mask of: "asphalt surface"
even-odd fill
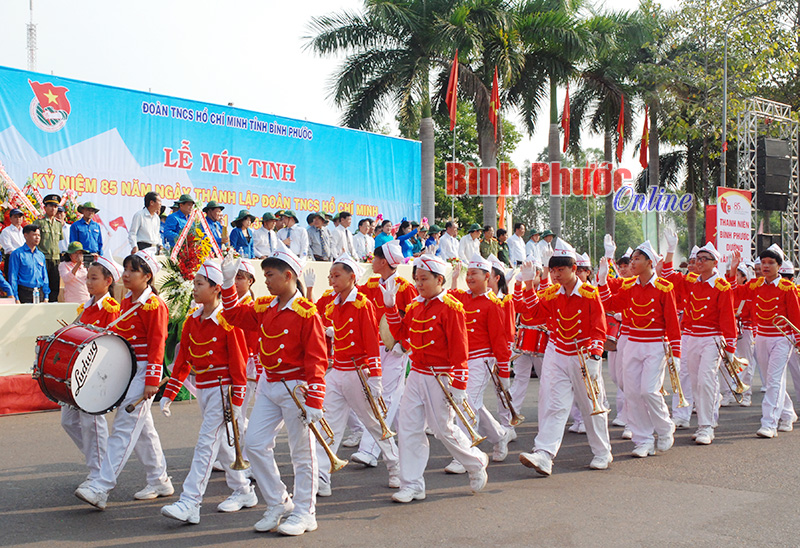
[[[177,495],[152,501],[133,501],[132,494],[144,486],[144,472],[134,456],[126,466],[104,512],[98,512],[72,495],[86,474],[80,453],[60,427],[58,412],[0,417],[0,546],[87,547],[265,545],[337,547],[342,546],[594,546],[800,546],[798,506],[800,499],[800,429],[768,441],[754,436],[759,426],[761,393],[755,390],[753,407],[723,407],[715,442],[710,446],[695,446],[689,437],[694,429],[677,431],[675,448],[664,454],[642,459],[631,458],[632,442],[620,439],[621,428],[610,429],[615,460],[608,471],[589,471],[590,452],[584,435],[567,433],[550,478],[541,477],[518,462],[518,452],[530,450],[536,431],[536,380],[532,380],[523,412],[527,417],[505,463],[490,463],[488,488],[477,496],[470,493],[467,476],[444,475],[442,469],[451,460],[441,444],[431,437],[431,456],[427,473],[427,500],[403,505],[391,503],[385,466],[367,469],[353,463],[334,475],[333,497],[317,500],[318,530],[293,539],[251,529],[264,510],[264,504],[232,514],[217,513],[215,507],[230,494],[221,473],[212,474],[198,525],[186,525],[160,516],[159,507],[175,500],[190,465],[200,419],[196,402],[176,402],[170,420],[154,413]],[[285,434],[275,450],[286,485],[291,485],[291,468]],[[486,401],[494,408],[494,394],[487,393]],[[348,457],[353,449],[342,449],[339,456]]]

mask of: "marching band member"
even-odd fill
[[[359,291],[369,298],[375,307],[376,323],[380,323],[386,312],[381,288],[393,285],[396,289],[396,304],[401,316],[404,315],[406,307],[417,297],[417,291],[412,283],[397,274],[397,266],[404,261],[400,244],[395,239],[375,248],[372,262],[373,272],[377,275],[368,279],[367,283],[358,287]],[[397,341],[391,348],[387,348],[379,338],[383,389],[383,395],[388,411],[385,421],[388,426],[393,427],[399,408],[405,384],[406,362],[402,341]],[[377,459],[380,455],[380,448],[372,436],[366,430],[362,435],[358,450],[350,456],[351,461],[373,467],[377,465]]]
[[[794,346],[772,322],[778,314],[784,316],[795,326],[800,325],[800,309],[794,283],[779,276],[779,269],[785,259],[782,251],[778,245],[774,244],[759,254],[762,276],[747,283],[747,303],[744,307],[749,307],[755,326],[755,350],[759,368],[766,383],[766,391],[762,403],[762,413],[761,426],[757,432],[758,437],[769,438],[777,437],[777,431],[788,432],[793,429],[793,423],[798,419],[786,389],[786,366],[791,353],[800,341],[800,336],[789,333],[794,339]],[[732,263],[738,267],[736,256]]]
[[[88,477],[79,485],[82,487],[99,478],[101,464],[105,456],[108,436],[108,428],[105,415],[88,414],[73,406],[61,404],[61,426],[84,455],[89,472]],[[119,317],[120,307],[119,303],[109,295],[109,289],[114,282],[119,279],[120,270],[118,265],[101,256],[87,270],[86,287],[90,296],[89,300],[78,307],[78,322],[104,328]]]
[[[284,535],[297,535],[316,530],[315,506],[318,472],[315,443],[307,424],[321,420],[325,386],[324,373],[327,367],[327,355],[322,324],[314,305],[301,295],[302,285],[297,281],[303,270],[303,262],[281,242],[272,256],[261,262],[270,296],[256,299],[254,306],[238,306],[234,284],[238,268],[230,257],[223,264],[223,318],[234,326],[259,332],[260,365],[263,369],[245,437],[245,444],[252,471],[268,507],[263,518],[255,524],[255,530],[261,532],[276,530]],[[276,437],[285,423],[287,430],[295,480],[292,498],[281,479],[274,455]],[[305,422],[282,380],[292,389],[305,382],[307,387],[304,409]]]
[[[739,321],[739,338],[736,345],[736,355],[743,359],[747,360],[748,364],[742,374],[742,382],[748,386],[742,397],[740,406],[749,407],[752,403],[752,382],[754,375],[756,363],[754,351],[754,334],[751,307],[745,307],[746,301],[747,284],[751,279],[751,272],[746,264],[740,263],[735,270],[735,282],[733,286],[734,310]],[[721,387],[724,393],[721,405],[726,406],[736,402],[727,383],[722,382]]]
[[[787,365],[787,372],[792,378],[792,382],[795,389],[795,393],[799,401],[800,399],[800,354],[797,349],[796,349],[791,352]],[[784,259],[783,263],[779,269],[779,273],[781,277],[793,283],[794,277],[794,266],[788,259]],[[798,287],[795,283],[795,291],[799,290]]]
[[[364,393],[356,367],[368,368],[368,386],[376,403],[380,399],[382,391],[382,378],[377,329],[374,306],[364,294],[358,291],[355,285],[364,273],[361,267],[348,255],[344,254],[335,260],[330,270],[329,282],[336,295],[332,302],[326,306],[325,315],[331,324],[333,347],[333,367],[326,377],[325,416],[333,433],[333,442],[329,448],[336,454],[350,411],[354,413],[379,446],[389,473],[389,487],[398,488],[400,484],[397,468],[398,450],[393,439],[380,440],[382,433],[380,422],[373,413]],[[320,478],[318,496],[331,496],[331,475],[329,469],[322,467],[319,471]],[[320,445],[317,450],[318,460],[325,460],[326,454]]]
[[[666,231],[668,249],[665,259],[663,274],[673,285],[685,304],[681,326],[682,330],[681,349],[685,357],[682,364],[688,372],[698,420],[698,428],[694,436],[696,444],[707,445],[714,441],[719,411],[719,377],[720,353],[717,346],[721,337],[727,358],[733,362],[737,337],[731,286],[717,271],[718,262],[722,258],[711,242],[700,248],[695,257],[695,271],[685,276],[672,270],[672,260],[677,243],[677,233]]]
[[[576,255],[576,267],[577,265],[576,275],[582,283],[587,283],[591,275],[591,260],[587,252],[580,255]],[[586,434],[586,429],[581,412],[574,400],[570,412],[573,423],[568,430],[573,433]],[[605,407],[609,407],[607,400],[603,402]]]
[[[391,497],[394,501],[404,503],[426,498],[424,474],[429,455],[429,442],[425,433],[426,423],[452,456],[468,470],[472,492],[478,492],[484,488],[488,479],[486,469],[489,460],[487,455],[472,446],[464,432],[454,424],[454,410],[442,395],[442,388],[437,381],[439,375],[449,375],[452,380],[448,390],[453,402],[460,407],[467,401],[468,364],[467,330],[463,305],[444,290],[447,268],[445,261],[437,256],[424,255],[414,260],[414,278],[419,295],[407,306],[405,316],[401,317],[396,306],[396,290],[392,281],[382,289],[388,324],[394,337],[399,340],[407,340],[411,350],[411,368],[402,398],[397,423],[400,464],[401,489]]]
[[[492,378],[486,365],[496,368],[503,387],[507,390],[510,386],[510,372],[509,365],[510,351],[506,326],[506,316],[501,303],[488,286],[492,268],[491,263],[476,252],[468,264],[466,275],[467,290],[459,290],[456,286],[461,267],[457,264],[452,273],[452,289],[448,292],[462,304],[466,317],[468,348],[468,366],[467,399],[476,416],[476,429],[481,436],[485,436],[493,446],[492,461],[501,462],[507,457],[510,430],[500,425],[484,405],[484,393]],[[467,471],[455,458],[444,470],[448,473],[462,474]]]
[[[606,329],[605,314],[596,288],[580,280],[576,274],[576,253],[570,245],[557,237],[548,266],[553,284],[539,295],[532,291],[533,281],[527,281],[526,295],[528,308],[538,323],[547,322],[551,337],[544,356],[539,387],[539,405],[538,410],[539,430],[530,453],[520,453],[520,463],[547,477],[552,473],[552,461],[557,455],[562,442],[564,429],[573,401],[576,401],[582,414],[586,419],[586,431],[593,458],[588,466],[593,469],[607,469],[613,459],[609,438],[606,412],[593,415],[593,404],[587,391],[587,383],[583,376],[579,352],[586,351],[585,373],[597,387],[596,400],[601,403],[605,400],[603,385],[600,381],[602,355]],[[531,267],[529,262],[522,267],[528,272]]]
[[[114,420],[113,432],[108,439],[106,453],[101,465],[99,477],[74,491],[77,497],[101,510],[105,508],[109,491],[116,486],[117,479],[132,452],[136,451],[138,459],[146,467],[148,486],[134,494],[135,499],[144,500],[173,495],[174,491],[171,481],[166,472],[166,461],[158,434],[155,429],[150,409],[161,378],[167,332],[168,312],[166,304],[158,297],[152,284],[154,275],[160,268],[154,257],[145,251],[140,250],[124,259],[123,284],[128,291],[121,305],[121,315],[126,316],[113,327],[113,331],[128,340],[136,354],[137,369]],[[123,410],[126,406],[137,402],[143,395],[145,399],[130,413]]]
[[[636,278],[625,279],[617,293],[612,295],[608,287],[608,264],[605,258],[601,261],[599,272],[599,289],[602,302],[610,311],[621,311],[623,324],[627,329],[628,339],[625,344],[624,355],[623,384],[625,388],[628,426],[631,430],[634,444],[633,456],[642,458],[655,454],[654,431],[658,436],[658,451],[663,452],[669,450],[674,442],[674,425],[669,416],[669,410],[660,391],[664,380],[664,347],[663,336],[667,337],[673,355],[676,368],[680,371],[680,331],[672,283],[656,275],[654,265],[657,261],[657,254],[647,240],[632,253],[629,273]]]
[[[223,318],[220,287],[223,282],[222,272],[216,263],[207,259],[195,274],[193,296],[198,307],[187,316],[182,329],[181,343],[171,376],[160,402],[161,409],[166,418],[171,416],[170,406],[190,373],[196,375],[197,396],[202,416],[202,422],[189,473],[183,483],[183,491],[178,501],[161,508],[161,515],[192,524],[200,522],[200,507],[212,470],[212,466],[218,455],[225,471],[227,484],[233,491],[232,495],[216,507],[219,512],[232,512],[258,504],[257,496],[244,472],[230,467],[234,460],[234,450],[227,442],[228,431],[224,411],[228,403],[224,403],[220,388],[224,388],[225,400],[231,388],[232,420],[240,420],[246,388],[245,360],[246,344],[242,331],[232,326]]]
[[[673,393],[671,406],[672,410],[672,419],[677,429],[689,428],[694,406],[694,400],[692,390],[692,383],[687,368],[681,368],[679,376],[685,401],[689,404],[685,407],[679,407],[680,399],[678,395]],[[692,275],[696,274],[696,256],[700,249],[696,244],[691,250],[687,262],[687,275]],[[685,313],[684,307],[685,303],[682,293],[676,292],[675,296],[676,300],[676,305],[680,319]],[[681,337],[682,345],[686,334],[684,333]]]
[[[241,349],[245,356],[246,362],[246,369],[247,385],[246,394],[242,406],[241,420],[240,420],[242,435],[245,434],[248,421],[247,412],[254,398],[257,385],[257,381],[261,369],[257,363],[259,354],[258,347],[259,335],[257,331],[244,331],[246,345]],[[255,296],[252,290],[252,286],[255,282],[255,272],[251,263],[245,259],[240,263],[234,282],[239,306],[253,306]]]
[[[608,350],[607,358],[611,380],[617,386],[617,390],[615,403],[616,407],[616,416],[612,422],[612,426],[623,427],[622,439],[631,439],[632,434],[627,425],[625,399],[623,386],[623,351],[627,337],[621,325],[617,335],[616,350]],[[630,255],[632,251],[629,247],[623,256],[614,262],[614,254],[616,250],[616,245],[611,235],[607,234],[604,237],[604,256],[609,264],[613,263],[619,276],[608,279],[608,287],[613,295],[618,291],[625,278],[629,276]],[[621,315],[618,313],[613,315],[616,322],[621,322]]]

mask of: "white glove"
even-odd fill
[[[398,342],[392,347],[391,352],[392,352],[397,355],[400,356],[404,355],[404,351],[400,343]]]
[[[232,287],[234,284],[236,275],[241,266],[242,258],[235,259],[230,252],[224,259],[221,266],[223,277],[223,283],[222,287],[226,289]]]
[[[232,410],[233,418],[236,422],[240,420],[242,416],[242,406],[233,405]]]
[[[674,253],[676,250],[678,242],[678,236],[674,231],[670,229],[665,229],[664,233],[667,246],[667,253]]]
[[[517,271],[516,267],[515,267],[505,273],[505,276],[506,284],[510,286],[512,283],[517,272]]]
[[[307,288],[311,287],[315,287],[316,277],[314,270],[308,267],[303,273],[303,280],[304,284]]]
[[[535,269],[532,262],[524,262],[521,267],[519,275],[519,281],[524,282],[529,281],[533,279],[535,275]]]
[[[466,390],[462,390],[451,387],[449,389],[451,395],[454,401],[457,405],[461,405],[466,402],[467,398]]]
[[[614,319],[618,321],[621,321],[622,319],[622,314],[618,312],[614,314]]]
[[[457,280],[461,272],[462,268],[462,263],[460,262],[456,262],[453,266],[452,278],[453,280]]]
[[[601,367],[602,360],[601,358],[597,359],[589,358],[586,361],[586,370],[589,377],[593,380],[597,380],[599,376]]]
[[[733,363],[733,361],[735,358],[735,354],[727,350],[725,350],[725,356],[729,363]]]
[[[604,235],[604,243],[605,257],[609,259],[613,259],[615,255],[616,248],[616,244],[613,240],[613,237],[609,234]]]
[[[507,391],[510,389],[511,383],[511,378],[509,377],[500,377],[500,380],[502,388]]]
[[[386,286],[379,284],[379,287],[382,293],[385,307],[390,308],[394,307],[395,303],[395,297],[397,289],[396,284],[394,278],[390,279],[392,280],[387,281]]]
[[[163,397],[160,401],[160,406],[161,410],[165,417],[171,417],[171,412],[170,408],[172,400],[167,397]]]
[[[382,393],[382,376],[370,376],[367,381],[367,383],[372,393],[373,397],[377,399]]]
[[[605,256],[599,260],[598,275],[598,285],[606,285],[609,273],[609,267],[608,260]]]
[[[543,266],[549,266],[549,261],[553,254],[553,249],[549,244],[544,246],[541,252],[541,257]]]
[[[332,326],[326,328],[325,333],[326,337],[333,339],[334,337],[335,331],[334,333],[334,329]]]
[[[673,357],[673,360],[676,374],[679,374],[681,369],[680,364],[680,358],[676,357]]]
[[[307,426],[312,423],[317,422],[323,418],[323,410],[312,407],[305,405],[305,418],[304,422]]]

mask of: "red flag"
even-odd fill
[[[727,152],[728,148],[728,143],[729,142],[725,141],[722,148],[723,153]]]
[[[624,146],[624,94],[621,94],[620,110],[617,128],[618,138],[616,153],[617,162],[621,162],[622,155]]]
[[[112,230],[116,231],[118,228],[122,227],[126,229],[127,231],[127,227],[122,216],[119,217],[109,222],[109,226]]]
[[[494,138],[496,143],[497,138],[498,114],[500,108],[499,89],[497,68],[495,65],[494,73],[489,114],[489,119],[494,127]]]
[[[562,152],[565,153],[568,147],[570,132],[570,116],[569,93],[569,85],[567,84],[566,96],[562,113],[562,120],[561,125],[564,132],[564,140]]]
[[[66,97],[67,87],[54,86],[52,83],[40,83],[29,80],[29,83],[42,109],[49,107],[56,111],[65,111],[68,115],[71,111],[70,103]]]
[[[643,169],[647,169],[649,164],[648,159],[649,124],[648,108],[646,105],[645,110],[645,114],[642,137],[640,147],[640,151],[639,158],[640,164]]]
[[[457,101],[458,79],[458,50],[456,50],[451,69],[446,96],[446,103],[448,108],[450,119],[450,131],[454,130],[457,114]]]

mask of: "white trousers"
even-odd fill
[[[721,358],[715,342],[715,337],[700,337],[687,335],[683,337],[681,350],[683,358],[681,361],[682,369],[686,368],[691,384],[691,391],[693,395],[699,427],[717,426],[720,405],[719,372]]]
[[[183,483],[183,491],[180,498],[193,505],[201,504],[213,467],[214,461],[218,458],[225,471],[227,484],[234,492],[246,493],[251,491],[250,482],[243,471],[230,470],[230,466],[235,458],[235,450],[228,445],[227,430],[223,415],[222,400],[219,388],[199,389],[197,395],[201,413],[203,418],[189,473]]]
[[[364,393],[357,371],[344,371],[332,368],[327,374],[325,383],[326,387],[324,404],[325,412],[325,418],[328,422],[334,437],[330,449],[336,454],[340,446],[348,416],[351,410],[355,413],[365,428],[364,434],[371,433],[380,449],[390,474],[396,473],[398,464],[398,449],[393,438],[380,441],[382,431],[379,422],[373,413]],[[330,483],[331,476],[329,467],[321,466],[319,471],[320,479],[326,483]],[[317,448],[317,462],[325,462],[328,458],[324,449],[318,443]]]
[[[506,435],[506,428],[500,424],[484,405],[484,394],[488,386],[495,390],[486,362],[493,368],[496,362],[495,358],[481,358],[468,360],[467,400],[475,413],[476,419],[475,429],[481,436],[485,436],[490,443],[496,444]],[[467,434],[466,426],[460,420],[456,423]]]
[[[554,345],[548,345],[543,360],[542,375],[540,379],[538,415],[539,430],[534,443],[534,451],[546,451],[553,459],[557,454],[561,444],[568,415],[574,401],[580,411],[586,426],[587,439],[594,456],[605,456],[611,454],[611,448],[608,431],[607,413],[591,415],[592,407],[583,378],[577,356],[568,356],[557,352]],[[605,399],[605,392],[602,381],[597,383],[600,390],[598,400],[601,404]]]
[[[281,382],[266,382],[266,375],[261,375],[258,386],[245,440],[245,444],[253,475],[268,507],[274,506],[289,499],[287,488],[281,480],[279,470],[274,457],[274,450],[277,435],[286,424],[289,447],[294,473],[293,499],[295,506],[295,513],[303,515],[315,515],[315,504],[318,482],[318,470],[314,437],[310,429],[302,421],[301,412],[284,386]],[[293,390],[299,381],[287,381],[289,388]],[[298,390],[298,397],[303,401]]]
[[[786,389],[786,372],[789,356],[793,349],[793,345],[783,336],[774,337],[756,336],[755,345],[755,350],[762,377],[766,382],[766,390],[762,403],[762,413],[761,426],[769,428],[777,428],[779,420],[795,421],[797,417],[794,411],[791,399]]]
[[[381,344],[380,349],[382,376],[383,396],[387,409],[387,415],[385,421],[393,430],[405,385],[405,373],[408,360],[407,355],[400,355],[386,351],[385,347]],[[380,446],[369,432],[364,430],[358,450],[372,455],[377,459],[381,452]]]
[[[664,380],[664,347],[662,342],[637,342],[628,340],[625,349],[625,367],[623,375],[627,406],[627,424],[632,433],[632,439],[635,445],[654,442],[654,431],[661,437],[667,437],[674,432],[674,424],[669,416],[669,410],[660,391]]]
[[[787,363],[787,369],[792,378],[792,382],[796,396],[800,401],[800,356],[795,348],[793,349]],[[788,391],[788,381],[787,383],[787,393]]]
[[[672,415],[674,419],[682,419],[690,423],[693,408],[695,403],[693,395],[692,382],[689,376],[689,372],[687,367],[681,367],[679,375],[681,386],[685,399],[689,405],[682,408],[678,406],[680,402],[678,395],[673,392],[672,399]],[[684,349],[688,335],[683,334],[681,338],[681,348]],[[687,358],[687,354],[682,350],[681,354],[684,360]],[[671,384],[668,383],[667,389],[672,392]],[[662,356],[664,355],[662,343]]]
[[[627,424],[625,405],[625,398],[623,388],[623,368],[622,353],[623,341],[627,340],[627,336],[619,336],[616,351],[608,351],[607,358],[611,380],[617,388],[616,395],[616,418]]]
[[[541,358],[535,357],[529,354],[524,354],[515,360],[513,365],[514,375],[509,391],[515,410],[520,414],[522,409],[530,381],[532,369],[536,360],[541,361]],[[498,398],[498,408],[500,419],[500,424],[505,427],[510,427],[511,413],[503,407]]]
[[[108,433],[108,428],[105,415],[91,415],[69,405],[61,405],[61,425],[84,456],[89,472],[87,480],[96,480],[99,476],[100,468],[106,452]]]
[[[400,464],[399,462],[401,487],[425,490],[424,472],[429,458],[429,441],[425,433],[426,423],[432,430],[436,438],[440,440],[453,458],[459,461],[468,472],[477,472],[483,468],[486,457],[478,448],[472,447],[469,438],[454,423],[455,413],[447,401],[442,390],[434,376],[422,374],[412,370],[408,376],[398,415],[397,426]]]

